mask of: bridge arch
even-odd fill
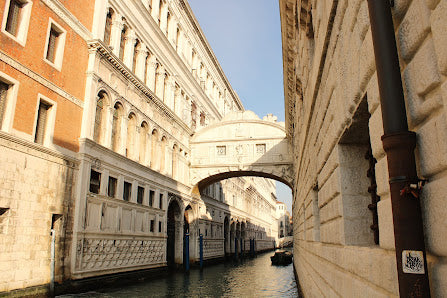
[[[253,111],[243,111],[230,113],[219,122],[206,127],[197,132],[191,139],[191,182],[200,189],[216,182],[227,178],[245,176],[258,176],[278,180],[292,188],[293,182],[293,174],[292,157],[289,148],[289,142],[286,136],[284,122],[276,122],[276,118],[270,115],[261,120]]]

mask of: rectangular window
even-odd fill
[[[163,195],[164,194],[160,193],[159,200],[159,208],[162,209],[163,209]]]
[[[108,196],[114,198],[115,198],[116,194],[117,184],[117,179],[113,177],[109,177],[108,184]]]
[[[100,187],[101,173],[97,172],[98,171],[91,170],[90,183],[90,189],[89,187],[90,192],[94,193],[99,194]]]
[[[5,30],[16,37],[19,25],[21,15],[24,4],[23,4],[16,0],[11,0],[10,3],[5,29]]]
[[[62,27],[58,25],[50,18],[50,21],[48,29],[46,45],[45,47],[44,60],[57,69],[60,70],[62,66],[62,61],[65,43],[66,31]]]
[[[161,234],[162,230],[162,223],[163,222],[159,221],[159,231]]]
[[[265,154],[266,150],[266,144],[256,144],[256,153],[259,154]]]
[[[50,29],[50,33],[49,37],[47,50],[46,59],[54,63],[55,61],[56,50],[58,39],[60,35],[59,31],[58,33],[53,27]]]
[[[154,228],[155,222],[154,220],[150,220],[150,232],[154,232]]]
[[[123,200],[126,201],[130,201],[131,196],[131,192],[132,184],[128,182],[124,182],[123,196]]]
[[[5,9],[2,25],[2,32],[23,46],[25,46],[26,37],[28,29],[29,24],[29,20],[31,12],[32,0],[10,0]]]
[[[6,107],[6,101],[9,88],[9,85],[5,83],[0,81],[0,129],[2,126],[3,120]]]
[[[151,206],[152,207],[154,202],[155,192],[152,190],[150,190],[149,195],[149,206]]]
[[[226,155],[226,146],[216,146],[217,151],[217,155],[222,156]]]
[[[137,202],[138,204],[142,204],[143,202],[144,192],[144,188],[140,186],[138,186],[137,195]]]
[[[37,118],[36,128],[35,133],[35,137],[34,141],[40,144],[44,144],[46,131],[47,131],[47,123],[49,115],[49,111],[51,107],[51,105],[44,102],[40,101],[39,106]]]

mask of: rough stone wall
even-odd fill
[[[56,233],[56,281],[62,281],[64,274],[64,270],[69,258],[68,254],[71,238],[70,234],[72,230],[72,186],[75,182],[76,172],[74,160],[65,158],[59,153],[46,149],[41,146],[21,140],[4,133],[0,133],[0,208],[7,208],[0,218],[0,292],[48,284],[50,280],[50,247],[51,239],[50,232],[53,214],[63,214],[64,216],[56,221],[54,226]]]
[[[285,97],[294,105],[293,138],[297,178],[294,188],[294,260],[301,288],[306,297],[328,296],[365,297],[398,296],[398,290],[391,208],[386,157],[380,140],[383,130],[367,2],[358,0],[334,1],[298,1],[298,5],[310,7],[313,34],[309,34],[309,26],[297,25],[295,67],[297,82],[295,97]],[[423,191],[422,204],[431,290],[433,298],[447,296],[447,244],[445,238],[447,209],[442,203],[445,196],[447,154],[446,121],[444,105],[447,99],[447,0],[396,0],[392,7],[410,130],[417,132],[416,156],[419,176],[430,179]],[[363,157],[369,144],[352,141],[351,131],[363,132],[357,123],[367,124],[372,152],[377,161],[375,172],[377,182],[379,231],[380,243],[376,245],[369,227],[373,219],[367,207],[367,182]],[[355,118],[363,102],[367,104],[370,118]],[[284,5],[282,10],[283,26],[286,21]]]

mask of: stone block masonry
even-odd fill
[[[300,1],[280,0],[283,45],[286,112],[286,126],[293,145],[295,173],[294,192],[294,261],[301,289],[306,297],[338,296],[347,297],[389,297],[398,295],[398,290],[393,230],[388,177],[388,166],[381,140],[383,129],[376,73],[366,1],[355,0],[321,1]],[[447,0],[398,0],[392,9],[406,103],[409,128],[417,134],[416,158],[419,176],[430,179],[423,191],[421,199],[423,214],[431,292],[432,297],[443,297],[447,295],[446,254],[443,237],[447,232],[445,221],[447,208],[441,205],[443,185],[447,184],[447,154],[445,138],[447,85],[447,34]],[[377,206],[379,226],[379,244],[373,244],[371,231],[372,217],[368,207],[371,201],[368,191],[375,191],[380,198]],[[363,155],[369,145],[377,162],[374,167],[377,185],[369,186]],[[313,210],[320,222],[316,225],[314,217],[303,217],[303,209],[312,197],[318,201],[318,209]],[[308,238],[301,226],[312,227],[321,238]],[[369,114],[359,118],[357,114],[365,100]]]
[[[66,233],[71,231],[72,221],[70,211],[73,207],[72,202],[74,180],[76,172],[76,164],[72,159],[33,143],[30,143],[0,132],[0,190],[0,208],[5,212],[0,215],[0,282],[0,292],[48,284],[50,280],[50,231],[54,214],[64,214],[64,216],[53,224],[56,231],[56,280],[61,281],[65,273],[64,268],[68,259],[64,254],[70,244],[70,237],[66,237]]]

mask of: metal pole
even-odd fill
[[[235,236],[235,257],[236,261],[238,257],[238,241],[236,240],[238,240]]]
[[[52,228],[50,233],[51,237],[51,244],[50,251],[51,249],[50,273],[50,297],[54,297],[55,293],[54,291],[55,271],[55,230],[53,229]]]
[[[203,266],[203,236],[204,235],[200,234],[199,239],[199,247],[200,263],[200,267],[202,270]]]
[[[430,297],[430,293],[424,239],[422,218],[419,197],[420,190],[414,154],[414,149],[416,145],[416,136],[414,132],[408,131],[406,112],[397,50],[389,0],[368,0],[368,4],[376,63],[384,132],[382,139],[384,149],[387,155],[395,241],[395,247],[400,297]]]
[[[189,251],[189,233],[185,234],[185,266],[185,271],[188,272],[190,268]]]

